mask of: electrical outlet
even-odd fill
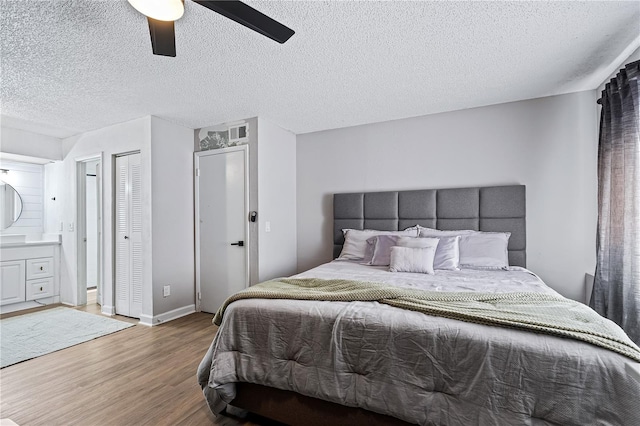
[[[265,224],[265,232],[271,232],[271,225],[270,221],[266,221]]]
[[[74,222],[70,222],[68,225],[68,231],[70,232],[74,232]]]
[[[170,285],[165,285],[163,288],[163,297],[167,297],[170,296]]]

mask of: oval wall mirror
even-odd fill
[[[0,180],[0,230],[5,230],[14,224],[19,218],[21,214],[23,206],[22,200],[19,194],[12,186],[5,182]]]

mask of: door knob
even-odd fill
[[[244,241],[239,241],[236,243],[231,243],[231,245],[236,246],[243,247],[244,245]]]
[[[124,236],[124,239],[129,239],[129,237],[128,236]]]

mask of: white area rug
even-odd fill
[[[50,309],[8,318],[0,320],[0,369],[4,367],[53,352],[131,327],[133,324],[63,307]]]

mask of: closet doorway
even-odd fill
[[[140,319],[142,308],[142,193],[141,154],[137,152],[115,156],[114,217],[115,231],[114,235],[115,283],[115,313],[121,315]]]
[[[102,179],[102,156],[99,154],[91,157],[76,160],[77,182],[77,263],[78,305],[95,304],[102,305]]]
[[[249,274],[248,207],[248,145],[195,153],[195,165],[196,273],[196,310],[214,314],[228,296],[247,287]]]

